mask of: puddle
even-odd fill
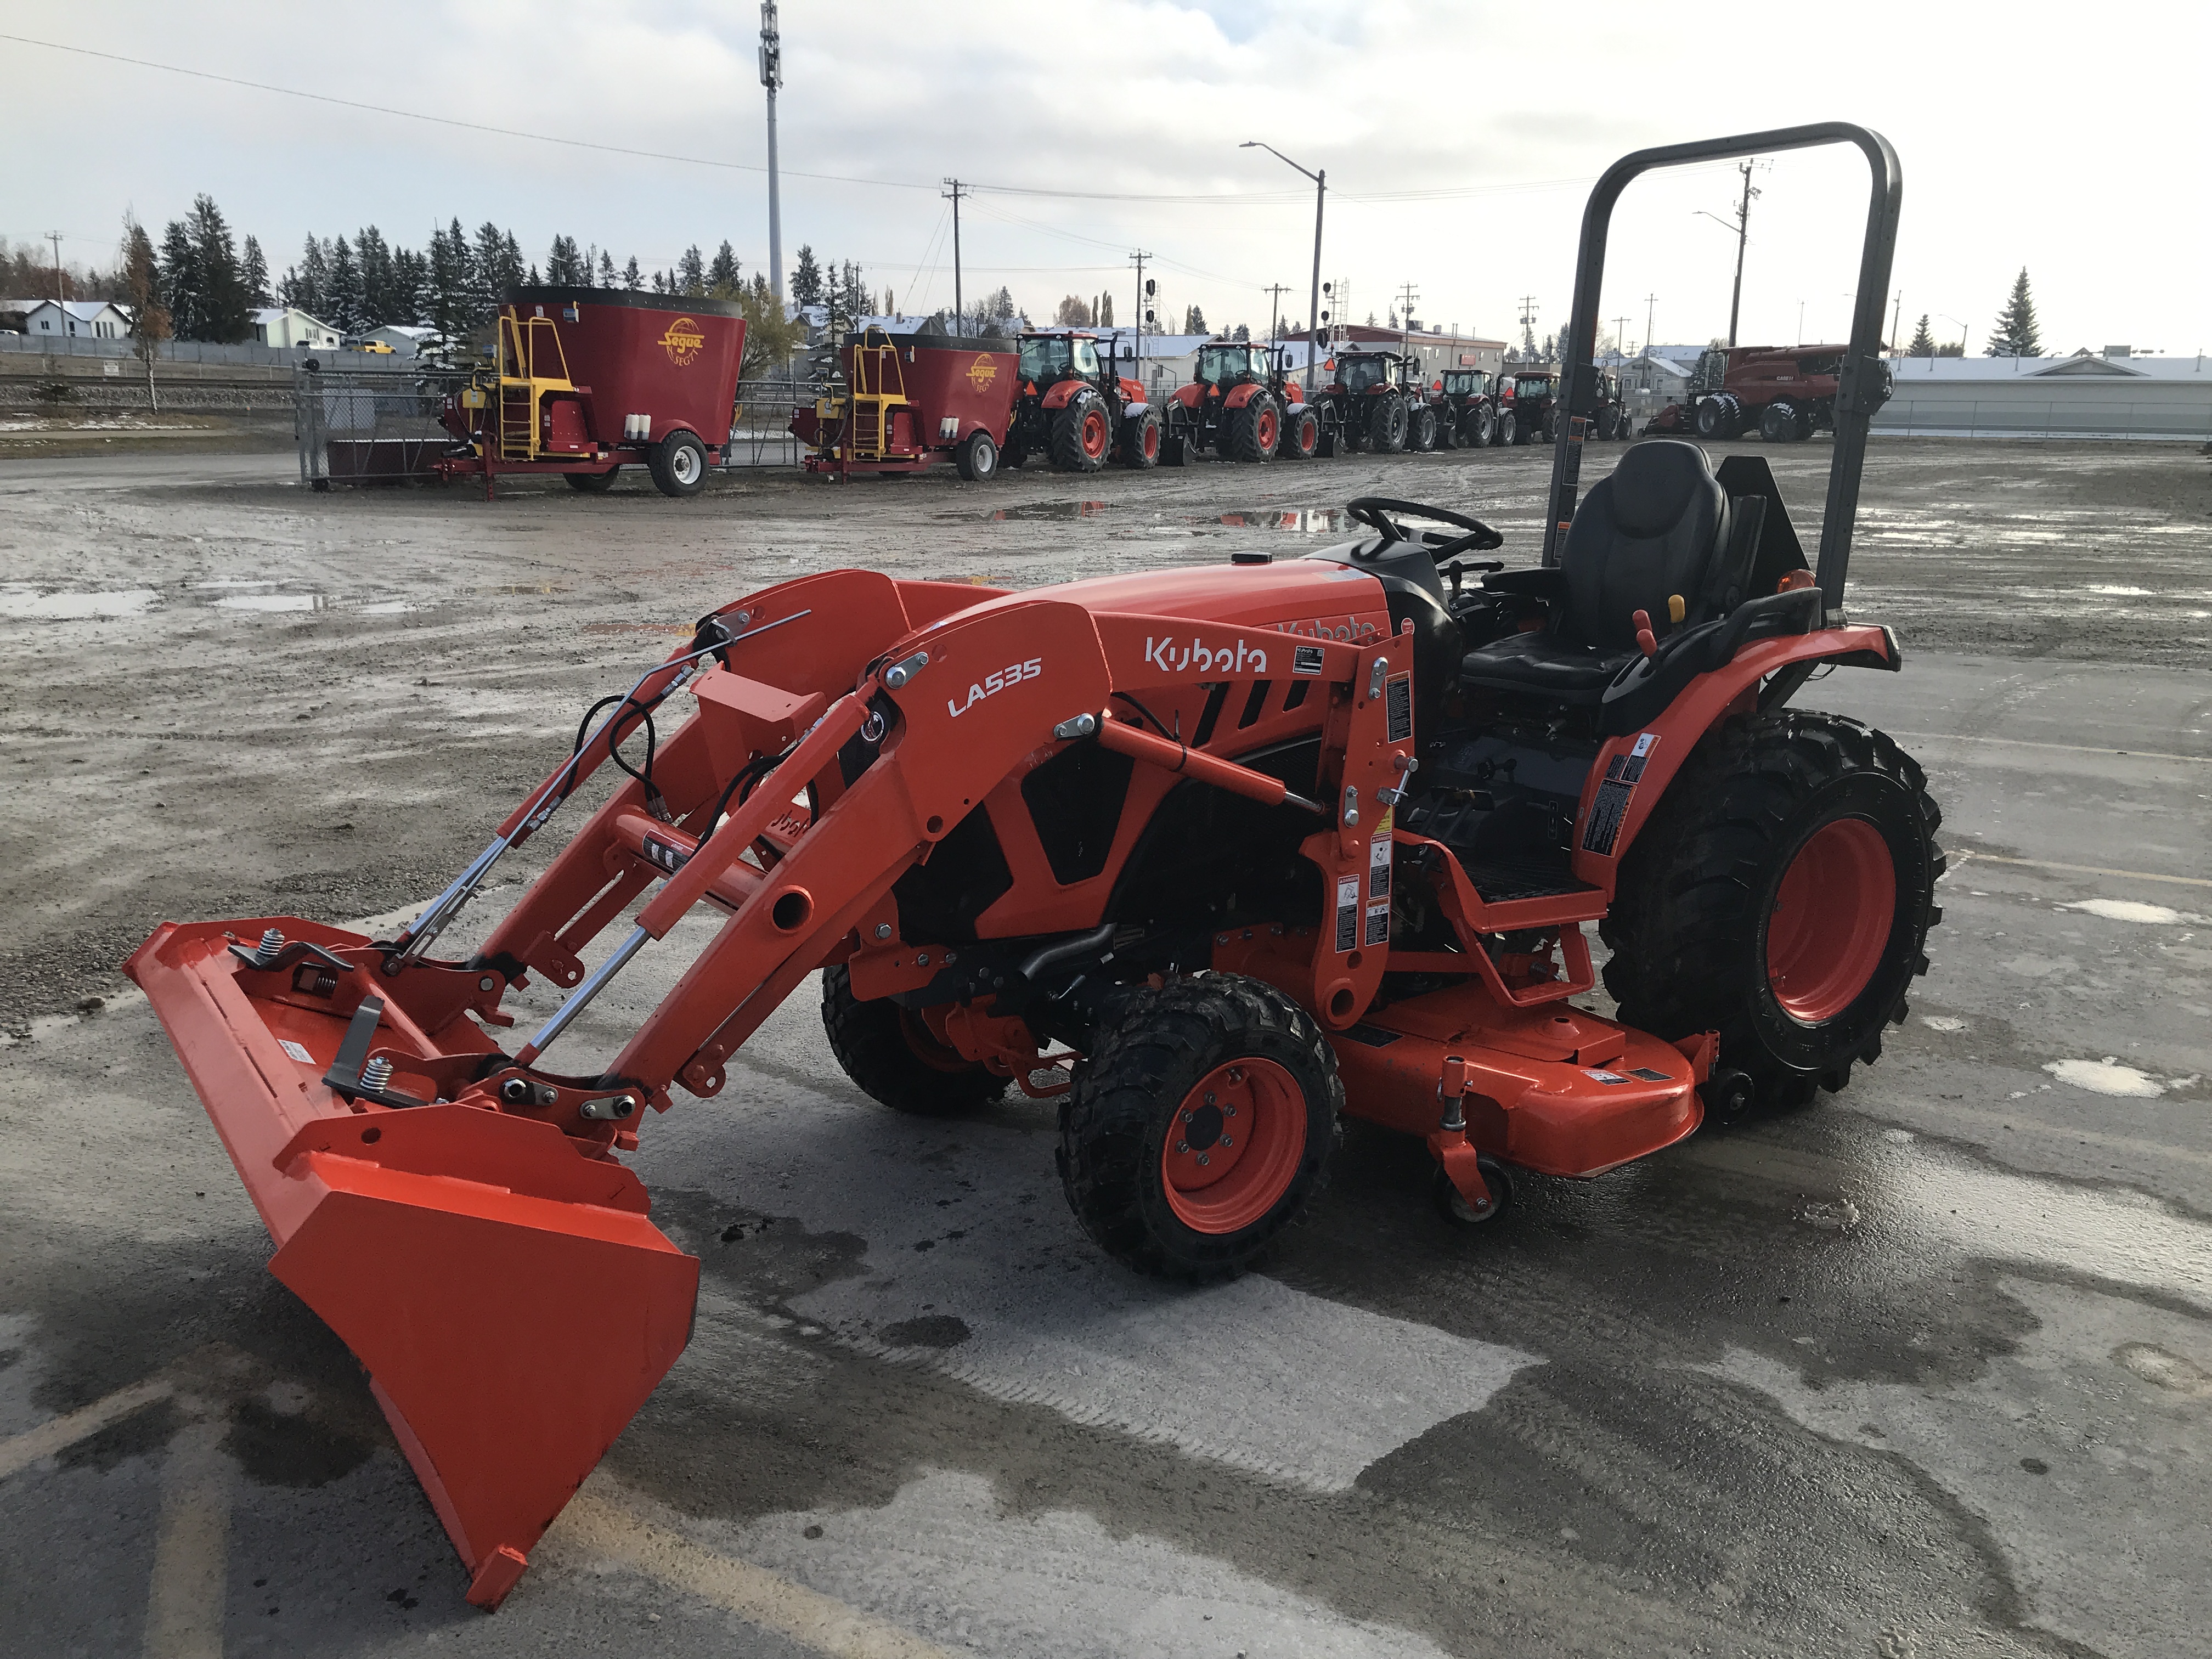
[[[2045,1063],[2043,1068],[2059,1081],[2089,1091],[2121,1097],[2154,1098],[2162,1094],[2166,1086],[2136,1067],[2118,1063],[2114,1056],[2098,1060],[2070,1059]]]
[[[413,603],[403,600],[392,600],[368,604],[358,607],[358,613],[364,615],[393,615],[410,612],[417,608]]]
[[[107,592],[60,592],[42,593],[26,586],[12,585],[0,590],[0,618],[24,620],[69,620],[130,617],[143,615],[160,601],[157,591],[148,588]]]
[[[988,521],[1068,520],[1093,518],[1105,513],[1108,504],[1103,500],[1034,503],[996,509],[988,515]]]
[[[256,594],[234,593],[213,601],[215,608],[257,612],[301,612],[320,611],[331,602],[321,594],[291,594],[272,593]]]
[[[464,587],[450,590],[455,593],[466,596],[549,594],[568,591],[572,584],[566,581],[516,584],[476,587]]]
[[[274,587],[279,585],[277,579],[217,579],[192,583],[191,586],[197,591],[222,590]]]
[[[1302,509],[1258,508],[1223,513],[1198,521],[1218,523],[1226,527],[1293,533],[1320,534],[1349,527],[1354,523],[1342,507],[1323,507]]]

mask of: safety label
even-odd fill
[[[1389,904],[1387,900],[1382,902],[1370,905],[1366,909],[1364,944],[1369,949],[1388,945],[1389,934]]]
[[[1650,1067],[1636,1067],[1630,1069],[1628,1075],[1648,1082],[1662,1082],[1669,1080],[1667,1073]]]
[[[1368,890],[1370,901],[1386,900],[1391,892],[1392,837],[1386,832],[1374,837],[1370,843]]]
[[[1325,652],[1318,646],[1299,646],[1293,648],[1292,672],[1294,675],[1318,675],[1323,672],[1326,660]]]
[[[1601,1084],[1609,1085],[1627,1084],[1628,1079],[1617,1073],[1601,1069],[1583,1068],[1587,1076]]]
[[[641,838],[641,848],[644,858],[657,866],[672,873],[680,870],[689,860],[690,854],[672,844],[648,835]]]
[[[1395,744],[1411,741],[1413,732],[1412,676],[1408,673],[1390,677],[1385,683],[1386,742]]]
[[[1583,849],[1604,857],[1613,853],[1637,782],[1641,779],[1658,737],[1655,732],[1640,733],[1630,752],[1613,756],[1598,790],[1583,840]]]
[[[1340,878],[1336,884],[1335,949],[1340,953],[1355,949],[1358,942],[1358,925],[1360,900],[1360,882],[1357,876]]]
[[[313,1058],[310,1053],[304,1046],[291,1039],[279,1039],[280,1044],[286,1054],[296,1062],[313,1065]]]

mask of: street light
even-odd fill
[[[1313,387],[1315,359],[1318,348],[1321,253],[1326,185],[1326,169],[1317,173],[1306,169],[1269,145],[1259,141],[1245,141],[1239,148],[1262,148],[1316,183],[1316,212],[1312,278],[1310,289],[1310,326],[1304,388],[1310,394]]]
[[[1946,313],[1934,313],[1945,320],[1952,322],[1960,329],[1960,355],[1962,359],[1966,354],[1967,337],[1970,331],[1969,325],[1960,319],[1950,316]]]

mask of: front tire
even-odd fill
[[[1157,411],[1148,409],[1125,418],[1116,457],[1127,470],[1151,470],[1159,463],[1161,451],[1160,420]]]
[[[1059,1167],[1070,1206],[1086,1232],[1108,1254],[1144,1273],[1194,1281],[1231,1277],[1287,1227],[1324,1183],[1344,1096],[1333,1052],[1313,1019],[1273,987],[1243,976],[1210,974],[1135,994],[1082,1063],[1061,1108]]]
[[[672,433],[648,453],[648,466],[655,486],[666,496],[679,498],[695,495],[703,488],[708,465],[707,449],[696,434],[680,429]]]
[[[1517,445],[1520,441],[1517,416],[1510,410],[1498,412],[1493,441],[1498,447],[1512,447]]]
[[[921,1116],[945,1116],[974,1109],[1001,1096],[1008,1081],[939,1042],[920,1015],[888,1000],[861,1001],[853,997],[848,968],[837,964],[823,971],[822,1018],[833,1054],[849,1079],[870,1097],[897,1112]]]
[[[1911,981],[1927,970],[1926,934],[1942,918],[1933,894],[1946,862],[1934,839],[1942,817],[1918,765],[1886,734],[1838,715],[1787,709],[1730,721],[1701,743],[1623,860],[1616,899],[1600,931],[1613,953],[1604,976],[1625,1023],[1671,1040],[1717,1030],[1722,1065],[1749,1074],[1759,1106],[1787,1109],[1846,1086],[1853,1066],[1879,1059],[1885,1026],[1904,1020]]]
[[[1087,473],[1098,471],[1105,463],[1111,447],[1111,422],[1103,398],[1092,389],[1078,392],[1055,417],[1052,435],[1053,465],[1063,471]]]
[[[1302,405],[1291,405],[1285,411],[1282,434],[1277,452],[1280,459],[1302,460],[1313,459],[1319,449],[1322,435],[1318,417],[1311,409]]]

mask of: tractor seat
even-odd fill
[[[1498,588],[1540,593],[1551,601],[1551,625],[1542,631],[1507,635],[1468,651],[1462,663],[1462,688],[1532,695],[1566,703],[1597,703],[1609,683],[1638,653],[1634,612],[1644,611],[1657,640],[1723,613],[1739,594],[1733,583],[1716,580],[1729,541],[1731,503],[1700,447],[1680,440],[1646,440],[1626,449],[1613,473],[1589,489],[1571,520],[1559,570],[1503,573]],[[1682,595],[1686,615],[1680,623],[1669,621],[1669,599]]]

